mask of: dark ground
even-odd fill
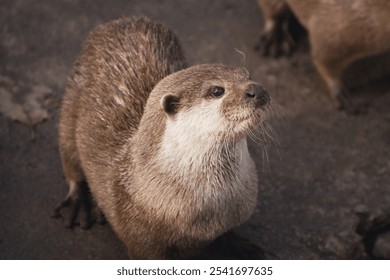
[[[354,98],[370,103],[369,114],[361,116],[349,116],[333,109],[324,84],[316,72],[310,59],[308,45],[304,37],[297,51],[289,58],[263,58],[253,50],[262,27],[262,17],[255,0],[239,1],[172,1],[142,1],[114,0],[110,1],[34,0],[0,0],[0,101],[4,107],[6,97],[12,95],[14,108],[0,117],[0,259],[126,259],[126,251],[109,226],[96,225],[87,232],[78,228],[71,230],[62,227],[61,221],[52,219],[50,213],[67,191],[61,168],[57,142],[57,127],[60,101],[63,94],[67,76],[89,30],[99,23],[123,16],[144,15],[166,22],[178,34],[190,64],[218,62],[239,66],[242,59],[235,48],[246,53],[246,65],[255,79],[267,87],[274,102],[280,103],[282,117],[275,126],[278,143],[269,147],[269,161],[264,160],[260,144],[250,145],[259,170],[259,194],[258,207],[250,220],[236,231],[280,259],[319,259],[370,258],[364,251],[361,238],[355,232],[358,221],[355,208],[364,209],[373,215],[388,208],[390,199],[390,80],[386,79],[361,85],[371,70],[384,71],[379,64],[383,59],[374,59],[357,67],[356,73],[350,75],[354,86]],[[49,114],[44,122],[45,111],[38,111],[41,105]],[[34,129],[24,123],[35,124]],[[35,96],[38,103],[30,98]],[[14,105],[24,103],[24,107]]]

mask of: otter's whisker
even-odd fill
[[[242,57],[242,60],[240,66],[241,67],[245,66],[246,60],[246,54],[242,51],[241,51],[236,48],[235,47],[235,51],[239,53]]]

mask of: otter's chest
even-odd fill
[[[252,160],[248,156],[248,160],[243,162],[232,172],[225,172],[223,179],[216,175],[211,175],[202,181],[198,181],[199,185],[194,182],[188,187],[191,191],[187,190],[186,196],[179,196],[172,200],[178,205],[182,206],[178,209],[176,219],[172,219],[174,225],[178,228],[182,229],[183,234],[201,237],[205,239],[211,239],[237,226],[246,221],[253,212],[256,205],[257,195],[257,178],[255,166]]]

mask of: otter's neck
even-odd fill
[[[179,178],[187,185],[196,182],[195,184],[210,184],[215,183],[220,184],[225,180],[231,180],[233,177],[240,176],[241,168],[249,164],[250,158],[248,150],[246,137],[243,137],[238,140],[212,134],[199,134],[193,131],[193,133],[179,132],[174,130],[166,129],[161,142],[156,160],[159,167],[162,172],[168,174],[176,175],[175,177]]]

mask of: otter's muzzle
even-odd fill
[[[251,84],[249,88],[246,91],[244,95],[245,102],[252,103],[257,107],[265,106],[266,105],[270,102],[270,98],[265,88],[257,84]]]

